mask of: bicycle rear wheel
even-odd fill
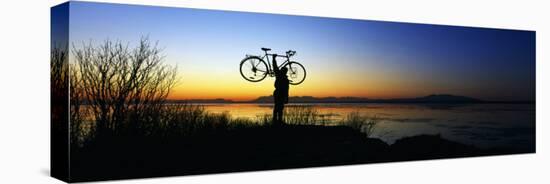
[[[306,75],[306,71],[302,64],[292,61],[283,66],[283,67],[287,67],[288,70],[287,75],[290,81],[290,84],[295,85],[301,84],[305,79]]]
[[[268,72],[267,63],[266,65],[265,61],[260,58],[256,56],[249,56],[247,57],[241,61],[240,66],[240,72],[243,78],[251,82],[258,82],[262,80],[267,76]]]

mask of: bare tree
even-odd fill
[[[67,116],[63,116],[63,108],[66,107],[66,103],[68,99],[67,93],[68,81],[68,66],[67,47],[60,46],[56,46],[52,47],[50,58],[51,62],[50,72],[51,76],[51,87],[52,115],[52,119],[58,120],[52,122],[57,122]]]
[[[133,50],[120,42],[113,42],[108,40],[97,47],[91,44],[84,44],[79,48],[73,46],[75,70],[73,78],[79,82],[80,98],[92,110],[96,124],[95,129],[97,133],[120,133],[126,130],[144,128],[146,123],[155,121],[155,115],[163,105],[170,91],[176,82],[176,68],[165,64],[156,43],[152,45],[148,38],[142,38],[139,43]]]
[[[68,61],[67,46],[63,45],[53,44],[50,55],[50,79],[51,91],[50,95],[51,99],[51,126],[52,132],[51,136],[52,142],[52,147],[57,148],[51,150],[62,150],[64,146],[68,143],[67,136],[68,130],[69,130],[67,125],[69,121],[68,116],[68,110],[67,106],[69,97],[68,96]]]
[[[83,97],[83,91],[82,87],[81,78],[79,74],[79,70],[78,65],[74,64],[69,64],[69,96],[70,96],[69,100],[70,116],[69,114],[70,120],[70,132],[71,142],[74,144],[79,144],[84,136],[84,119],[86,115],[86,108],[82,109]],[[89,131],[93,130],[87,129]]]

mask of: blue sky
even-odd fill
[[[260,47],[270,47],[275,52],[282,53],[289,48],[299,53],[294,59],[304,64],[308,72],[308,76],[303,84],[291,87],[291,95],[332,96],[359,96],[377,98],[412,97],[438,93],[445,93],[470,96],[490,100],[535,100],[535,32],[521,31],[372,21],[223,11],[80,2],[70,2],[70,42],[78,46],[83,42],[100,43],[106,39],[117,40],[133,45],[143,36],[158,41],[169,64],[177,65],[182,79],[171,98],[211,98],[248,99],[271,94],[273,78],[255,84],[243,80],[238,71],[238,64],[245,54],[262,54]]]

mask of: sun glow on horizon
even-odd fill
[[[307,72],[306,80],[300,85],[290,87],[290,96],[338,97],[395,98],[417,97],[432,94],[452,94],[488,100],[535,100],[535,33],[530,31],[522,31],[388,22],[252,13],[176,8],[148,7],[108,4],[71,2],[72,12],[70,22],[69,35],[73,43],[81,43],[91,40],[100,41],[110,38],[133,44],[144,35],[157,41],[167,64],[178,66],[179,84],[170,92],[169,99],[216,99],[220,98],[238,101],[244,101],[273,94],[273,78],[267,77],[262,81],[254,83],[244,80],[239,73],[239,63],[247,54],[260,55],[262,47],[271,47],[273,53],[281,54],[290,49],[299,53],[291,59],[304,65]],[[101,27],[103,31],[94,31]]]

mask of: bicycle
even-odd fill
[[[273,78],[275,75],[272,64],[269,60],[269,56],[272,56],[286,58],[286,60],[278,66],[274,66],[280,68],[287,67],[288,71],[287,75],[289,79],[290,84],[295,85],[301,84],[305,79],[306,75],[306,71],[302,64],[295,61],[290,61],[290,57],[296,55],[296,51],[291,51],[293,50],[286,51],[286,55],[270,54],[267,52],[271,50],[270,48],[262,48],[260,49],[266,53],[262,56],[248,55],[241,61],[240,66],[240,72],[243,78],[251,82],[258,82],[263,80],[268,75]]]

